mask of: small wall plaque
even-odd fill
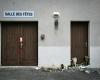
[[[4,11],[4,17],[34,17],[34,11]]]

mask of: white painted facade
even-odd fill
[[[0,21],[38,21],[38,64],[39,66],[44,65],[53,65],[62,64],[69,65],[70,63],[71,52],[70,51],[71,47],[70,36],[70,27],[71,29],[70,22],[73,21],[89,21],[89,48],[90,62],[90,66],[96,68],[96,67],[100,67],[100,61],[99,63],[100,57],[100,0],[0,0]],[[5,10],[10,11],[34,11],[34,17],[20,18],[8,18],[3,16]],[[60,13],[59,24],[58,30],[55,30],[54,25],[54,23],[53,12],[57,12],[56,11]],[[41,34],[45,34],[45,40],[42,41],[40,38]],[[1,32],[0,34],[0,41],[1,39]],[[0,27],[0,33],[1,31],[1,25]],[[0,48],[1,46],[1,40],[0,42]],[[0,49],[0,55],[1,53],[1,47]],[[1,58],[0,60],[1,63]],[[1,54],[0,56],[1,57]]]

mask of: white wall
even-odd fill
[[[38,34],[39,32],[38,37],[39,46],[38,50],[39,60],[39,65],[51,64],[52,66],[53,62],[55,64],[59,64],[63,63],[67,65],[70,64],[70,27],[70,21],[90,21],[89,30],[89,40],[90,50],[89,48],[90,56],[90,62],[92,67],[100,67],[100,65],[97,64],[99,64],[100,56],[98,56],[100,53],[100,49],[99,51],[100,45],[100,24],[100,0],[0,0],[0,20],[3,21],[10,21],[8,20],[17,21],[37,21],[37,19],[39,23]],[[4,18],[3,16],[3,12],[6,10],[23,10],[21,11],[28,10],[34,10],[35,14],[35,17],[33,18]],[[54,25],[54,20],[52,16],[52,14],[55,10],[56,11],[60,12],[59,26],[58,30],[55,30]],[[45,34],[45,40],[43,41],[40,40],[40,36],[41,34]],[[47,60],[48,56],[50,58],[48,62]],[[45,60],[44,57],[47,57]],[[61,58],[58,57],[61,56]],[[62,51],[62,55],[61,53]],[[55,57],[57,58],[54,58]]]
[[[46,66],[59,65],[61,64],[68,65],[70,64],[70,48],[68,47],[39,47],[39,53],[42,53],[38,55],[40,56],[38,56],[39,58],[39,65],[41,66],[45,65]],[[67,55],[67,59],[66,57]]]
[[[91,62],[90,63],[92,68],[96,68],[94,67],[100,68],[100,47],[91,47],[90,50],[90,54],[91,52],[90,56]]]

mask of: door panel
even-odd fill
[[[23,43],[22,56],[22,60],[21,60],[23,65],[27,65],[28,62],[29,64],[28,65],[32,64],[33,62],[36,66],[38,62],[37,60],[38,54],[37,56],[38,50],[36,46],[38,46],[37,42],[38,40],[38,36],[36,30],[37,32],[37,24],[34,24],[34,28],[30,26],[34,23],[26,24],[28,23],[24,24],[21,24],[21,26],[24,26],[23,31]],[[34,52],[34,53],[33,54],[33,52]]]
[[[2,31],[3,36],[2,37],[2,65],[9,65],[7,64],[12,65],[18,65],[18,56],[16,52],[17,47],[16,43],[17,45],[16,40],[16,34],[17,36],[19,32],[20,32],[17,27],[17,25],[9,23],[4,24],[2,23],[3,28]]]
[[[85,56],[88,56],[88,22],[71,22],[71,58],[76,57],[77,57],[78,61],[78,64],[86,62],[85,61]]]
[[[30,65],[30,66],[34,65],[38,65],[38,27],[37,29],[38,25],[37,22],[2,22],[2,47],[1,51],[2,53],[2,65],[13,66],[25,66],[23,65],[27,66]],[[20,42],[20,37],[23,38],[23,42]],[[21,48],[21,43],[23,44]]]

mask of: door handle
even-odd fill
[[[88,47],[88,42],[85,42],[85,47]]]
[[[23,47],[23,43],[21,43],[21,49]]]
[[[23,37],[20,37],[20,46],[22,49],[23,45]]]

